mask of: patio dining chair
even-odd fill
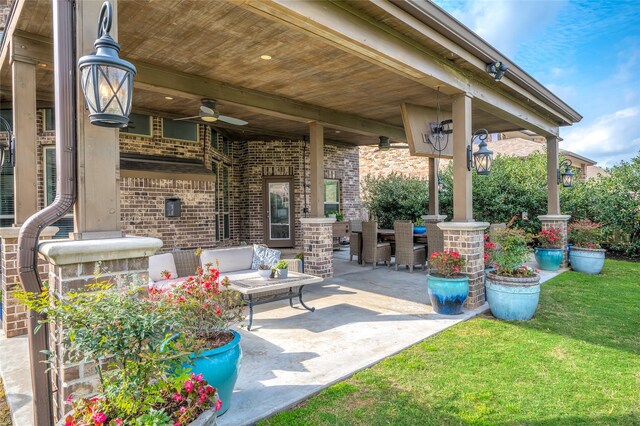
[[[434,252],[442,252],[444,249],[444,243],[443,232],[437,225],[437,223],[425,223],[427,239],[428,255],[429,259]]]
[[[361,261],[361,246],[360,242],[362,237],[361,233],[362,231],[362,220],[358,219],[349,219],[349,229],[350,261],[352,261],[354,256],[358,257],[358,261]]]
[[[377,222],[362,222],[362,263],[363,267],[367,263],[373,263],[373,268],[374,270],[379,262],[385,262],[388,268],[390,267],[391,257],[391,245],[388,243],[379,243],[377,239],[378,233]]]
[[[423,245],[414,244],[413,225],[412,221],[394,221],[395,245],[395,270],[398,271],[398,265],[407,265],[412,273],[415,265],[420,265],[423,271],[426,270],[426,247]]]

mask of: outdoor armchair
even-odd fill
[[[390,267],[391,257],[391,245],[388,243],[379,243],[377,239],[377,222],[362,222],[362,245],[363,243],[362,252],[362,263],[363,267],[367,263],[372,263],[375,270],[378,262],[384,262],[388,268]]]
[[[349,227],[350,233],[349,237],[350,253],[350,261],[352,261],[354,256],[358,257],[359,262],[360,261],[361,253],[361,249],[360,244],[362,228],[362,220],[358,219],[350,219],[349,222]]]
[[[422,270],[426,270],[426,246],[414,244],[413,225],[412,221],[394,221],[395,247],[395,270],[398,271],[398,265],[407,265],[412,273],[415,265],[420,265]]]

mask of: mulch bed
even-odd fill
[[[2,381],[0,378],[0,426],[12,426],[11,417],[9,407],[6,400],[4,386]]]

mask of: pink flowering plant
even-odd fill
[[[494,257],[497,250],[497,245],[491,240],[489,235],[484,235],[484,262],[485,268],[489,268],[494,266]]]
[[[569,239],[576,248],[599,249],[602,238],[602,231],[600,223],[595,223],[588,219],[580,219],[573,222],[569,227]]]
[[[561,229],[552,227],[550,228],[544,229],[536,235],[537,246],[543,248],[562,248],[562,238]]]
[[[431,268],[435,269],[436,272],[431,275],[449,278],[458,277],[463,276],[461,272],[466,265],[466,260],[460,256],[458,252],[453,250],[447,251],[446,250],[442,252],[435,252],[431,255],[429,263]]]

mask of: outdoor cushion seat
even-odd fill
[[[239,247],[234,247],[219,249],[213,249],[203,250],[200,256],[201,265],[204,269],[209,262],[215,268],[217,260],[217,267],[221,274],[234,271],[251,269],[254,254],[254,250],[253,246],[243,246]]]
[[[362,234],[363,238],[362,243],[362,265],[364,266],[368,263],[372,263],[374,270],[378,262],[384,262],[388,268],[390,267],[391,259],[391,245],[388,243],[379,243],[377,240],[377,222],[362,222]]]
[[[163,291],[169,289],[175,285],[175,284],[180,283],[185,281],[186,277],[182,277],[180,278],[166,279],[164,280],[154,281],[150,284],[150,288],[154,288],[154,289]]]
[[[153,281],[157,281],[166,280],[166,278],[163,274],[164,271],[170,273],[170,279],[178,278],[178,275],[173,255],[171,253],[159,254],[161,255],[151,256],[149,259],[149,276]]]
[[[426,246],[414,243],[414,224],[410,221],[395,221],[394,224],[396,250],[395,257],[395,270],[397,271],[399,265],[407,265],[412,273],[415,265],[420,265],[422,270],[426,270]]]

